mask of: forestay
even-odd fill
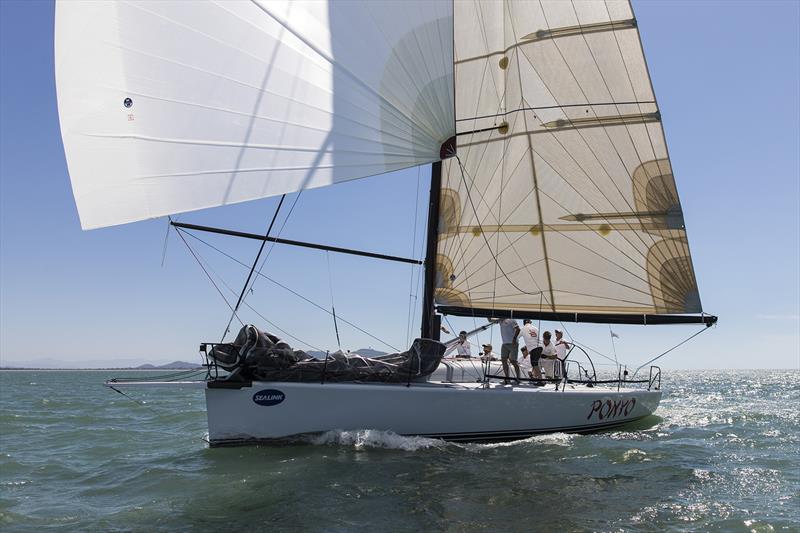
[[[458,158],[444,162],[438,253],[437,304],[468,309],[614,314],[697,313],[701,310],[684,224],[658,110],[633,13],[628,1],[558,1],[496,2],[465,1],[455,3],[455,33],[457,145]]]
[[[373,175],[439,160],[441,145],[454,135],[453,66],[453,5],[451,1],[356,1],[342,2],[262,1],[188,2],[176,1],[83,2],[70,0],[57,3],[55,22],[55,59],[60,125],[73,188],[83,228],[89,229],[290,192]]]

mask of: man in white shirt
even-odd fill
[[[540,365],[544,371],[546,377],[550,379],[554,377],[554,367],[557,357],[557,353],[554,345],[551,341],[551,334],[549,331],[545,331],[542,337],[543,341]]]
[[[515,319],[508,318],[500,321],[500,327],[502,343],[501,352],[501,361],[505,377],[504,384],[509,384],[509,373],[508,364],[509,359],[515,370],[517,381],[520,377],[520,369],[517,361],[519,349],[518,341],[518,337],[520,333],[520,329]]]
[[[455,344],[450,347],[445,354],[445,356],[451,353],[455,350],[457,358],[471,358],[471,349],[469,341],[467,339],[467,335],[466,331],[460,331],[458,339]]]
[[[555,343],[554,343],[558,360],[556,371],[560,378],[561,374],[561,368],[563,368],[564,362],[567,356],[567,354],[571,346],[567,341],[563,339],[563,333],[560,329],[555,329]]]
[[[521,332],[525,345],[525,352],[523,352],[523,358],[530,356],[531,369],[528,374],[531,378],[538,379],[542,379],[539,363],[541,349],[539,346],[538,329],[532,323],[530,319],[524,319]]]

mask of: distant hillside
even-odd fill
[[[380,351],[369,348],[362,348],[352,352],[365,357],[373,357],[381,355],[385,355],[387,352]]]
[[[360,355],[364,357],[373,357],[386,354],[387,353],[369,348],[362,348],[349,353]],[[308,354],[315,358],[319,359],[323,359],[326,354],[322,351],[307,351]],[[336,350],[332,350],[331,353],[334,351]]]
[[[189,369],[202,368],[202,365],[196,363],[192,363],[180,361],[175,361],[170,363],[161,365],[143,364],[135,368],[138,369]]]

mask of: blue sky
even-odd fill
[[[664,368],[800,368],[800,103],[800,2],[633,2],[664,123],[685,217],[704,310],[720,316],[720,324],[661,360]],[[231,313],[174,233],[168,238],[165,265],[161,263],[167,221],[158,220],[87,232],[81,231],[71,191],[59,131],[53,71],[53,5],[49,2],[3,0],[0,9],[0,364],[51,359],[77,364],[115,361],[166,362],[178,359],[196,361],[198,342],[218,340]],[[419,258],[430,169],[414,169],[302,193],[281,236]],[[412,267],[313,251],[275,247],[263,272],[326,307],[335,302],[337,313],[394,346],[406,347]],[[303,341],[301,347],[337,348],[331,317],[265,280],[258,281],[248,301],[261,314]],[[630,364],[641,363],[684,339],[698,328],[687,326],[647,327],[616,327],[618,357]],[[263,233],[277,201],[270,199],[185,215],[180,220]],[[234,290],[240,289],[247,271],[196,241],[193,245]],[[606,355],[612,351],[607,326],[566,324],[570,334]],[[256,242],[209,236],[206,240],[249,265],[257,250]],[[342,347],[388,349],[385,345],[341,323]],[[419,303],[413,303],[412,336],[418,329]],[[248,309],[242,316],[272,330]],[[452,326],[470,328],[471,320],[459,319]]]

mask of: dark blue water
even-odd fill
[[[624,430],[583,436],[558,434],[502,444],[450,444],[428,439],[402,437],[382,432],[333,432],[298,445],[208,449],[202,439],[207,429],[202,391],[132,390],[130,394],[147,403],[139,405],[100,385],[110,372],[0,371],[0,531],[78,530],[82,531],[297,530],[348,531],[411,530],[438,531],[550,530],[577,531],[797,531],[800,523],[800,377],[799,371],[683,371],[665,374],[665,396],[657,415]]]

